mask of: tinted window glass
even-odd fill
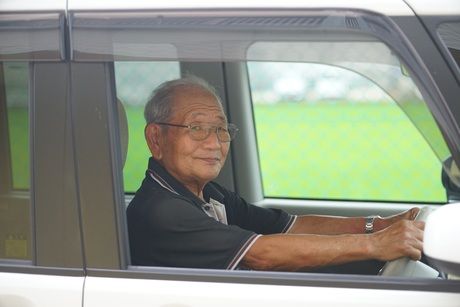
[[[28,65],[24,63],[2,63],[0,67],[0,148],[1,152],[0,157],[0,242],[0,258],[31,259],[30,238],[30,196],[28,191],[30,175],[29,160],[29,127],[28,88]]]
[[[145,105],[154,89],[163,82],[180,77],[180,68],[178,62],[115,62],[116,88],[117,96],[124,107],[127,117],[128,125],[128,147],[126,160],[123,171],[125,192],[135,192],[138,188],[144,176],[145,171],[147,167],[147,160],[150,154],[144,138],[145,119],[143,114]]]
[[[29,122],[28,117],[29,113],[28,108],[28,73],[27,64],[17,64],[11,63],[9,64],[4,64],[5,76],[6,102],[8,110],[8,128],[10,143],[10,154],[12,158],[12,176],[14,189],[28,189],[30,176],[29,171]]]

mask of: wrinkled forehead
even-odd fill
[[[173,112],[172,117],[179,120],[213,121],[224,122],[227,120],[220,103],[214,95],[214,94],[206,90],[199,88],[187,88],[183,89],[176,89],[173,98]]]

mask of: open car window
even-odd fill
[[[391,129],[379,129],[380,136],[373,135],[372,129],[355,127],[368,147],[375,142],[374,153],[357,149],[358,155],[353,157],[350,167],[362,173],[362,179],[369,173],[375,172],[374,186],[349,186],[348,192],[338,193],[339,178],[324,179],[330,185],[318,193],[308,187],[299,187],[305,192],[282,195],[269,189],[272,185],[282,190],[283,184],[275,183],[263,184],[268,196],[302,198],[322,198],[401,201],[446,202],[440,181],[433,181],[441,171],[441,163],[457,151],[455,133],[456,125],[443,109],[445,105],[439,93],[432,84],[418,58],[393,26],[385,17],[360,13],[338,13],[331,10],[291,16],[235,17],[229,13],[209,17],[205,14],[199,17],[166,13],[160,17],[151,16],[147,13],[108,14],[86,13],[74,13],[70,16],[73,32],[72,39],[74,61],[116,61],[117,91],[122,91],[123,70],[122,61],[170,61],[216,63],[248,63],[250,77],[254,76],[255,67],[265,67],[267,78],[272,75],[276,65],[312,65],[310,67],[328,67],[336,72],[348,72],[351,78],[369,86],[354,87],[347,92],[348,81],[338,82],[339,78],[329,77],[315,85],[324,89],[321,97],[314,97],[313,81],[302,78],[303,98],[291,97],[311,104],[321,100],[341,100],[362,105],[366,99],[369,105],[392,105],[397,117],[383,119],[379,124],[390,125],[392,120],[401,120],[403,125],[409,124],[409,134],[400,134],[395,124]],[[328,159],[330,177],[341,167],[339,163],[349,157],[336,155]],[[340,143],[324,139],[323,143],[329,143],[326,153],[341,152]],[[255,89],[252,98],[255,105],[269,103],[274,97],[259,99]],[[264,171],[265,157],[262,149],[261,155],[262,177],[277,170]],[[413,147],[409,152],[416,153],[410,163],[407,148],[399,146],[398,141]],[[136,184],[125,178],[126,191],[133,191]],[[266,80],[266,86],[276,91],[275,81]],[[399,182],[411,185],[397,193],[390,192],[401,188]],[[129,152],[125,175],[130,172],[130,156],[134,154]],[[385,145],[392,148],[391,153],[378,152]],[[355,116],[367,117],[370,123],[377,120],[363,113]],[[403,171],[397,163],[413,165]],[[399,173],[396,177],[385,172],[392,169]],[[424,165],[425,173],[421,173],[416,165]],[[404,158],[405,162],[395,160],[392,155]],[[343,128],[337,127],[336,132],[347,133]],[[391,135],[396,135],[399,140],[391,142]],[[346,95],[339,96],[340,86]],[[415,140],[419,144],[407,144]],[[259,142],[264,140],[258,133]],[[252,77],[251,84],[257,84]],[[155,75],[153,71],[145,74]],[[125,29],[120,30],[121,23]],[[379,194],[377,190],[385,191]]]
[[[335,199],[389,201],[434,202],[446,202],[446,194],[440,179],[441,163],[430,144],[434,145],[442,158],[448,156],[448,150],[432,116],[412,80],[401,69],[396,60],[393,65],[381,62],[382,56],[357,57],[352,61],[340,61],[339,50],[352,53],[366,50],[366,54],[378,53],[384,45],[373,48],[376,43],[357,45],[355,51],[352,43],[341,44],[307,43],[297,46],[279,43],[273,48],[269,44],[253,45],[258,50],[270,50],[279,49],[279,58],[297,48],[298,54],[305,55],[301,50],[316,50],[316,62],[249,62],[248,67],[262,176],[265,197]],[[326,53],[335,54],[336,61],[332,64],[325,64],[327,57],[320,60]],[[427,142],[423,135],[427,136],[432,143]]]

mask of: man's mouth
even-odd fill
[[[215,163],[220,161],[220,158],[214,157],[201,157],[203,158],[199,158],[199,159],[204,161],[208,163]]]

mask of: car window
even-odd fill
[[[158,61],[195,61],[206,63],[221,61],[248,63],[262,177],[265,197],[337,199],[444,203],[447,199],[440,180],[441,164],[450,154],[431,111],[426,107],[427,99],[432,100],[429,81],[418,71],[421,67],[411,52],[396,36],[388,36],[383,20],[373,21],[367,17],[325,17],[320,14],[297,19],[281,18],[253,18],[241,20],[231,17],[203,35],[191,27],[208,26],[208,19],[183,18],[184,25],[190,23],[190,28],[177,32],[175,16],[162,19],[161,35],[154,31],[121,31],[99,15],[90,16],[74,14],[82,21],[89,17],[94,31],[112,37],[113,41],[83,43],[83,37],[74,44],[76,60],[90,59],[96,51],[98,58],[143,62],[115,62],[117,96],[127,108],[129,132],[128,156],[124,167],[125,191],[135,191],[142,178],[148,153],[142,134],[142,107],[156,83],[179,75],[178,63],[175,70],[154,68]],[[154,29],[157,24],[143,15],[118,16],[119,22],[135,24],[137,18],[144,20]],[[75,26],[75,38],[84,35],[85,31],[78,22]],[[283,109],[296,119],[283,118],[274,108]],[[286,30],[290,22],[309,31]],[[141,44],[134,51],[132,41],[149,41]],[[277,31],[268,31],[262,24],[277,27]],[[318,32],[321,27],[328,30],[327,36]],[[244,28],[255,30],[249,38]],[[438,108],[437,103],[431,103],[432,108]],[[315,128],[306,121],[317,123]],[[292,144],[280,143],[279,138]],[[281,156],[281,150],[290,153]],[[323,113],[315,116],[321,109]],[[434,110],[439,115],[442,111]]]
[[[441,182],[441,162],[411,118],[426,127],[439,144],[446,151],[441,135],[422,98],[408,75],[398,65],[378,64],[377,57],[365,59],[352,59],[348,63],[341,63],[340,57],[335,59],[335,65],[313,63],[249,62],[248,66],[264,194],[267,197],[400,201],[446,202],[446,194]],[[324,60],[328,61],[325,48],[335,48],[331,45],[316,46],[318,54],[324,48]],[[372,80],[369,71],[379,72],[379,79]],[[369,46],[368,53],[380,50]],[[347,48],[355,48],[351,42]],[[249,53],[259,51],[250,49]],[[279,50],[284,49],[278,43]],[[255,45],[254,49],[262,48]]]
[[[160,84],[166,81],[180,77],[180,71],[179,62],[172,62],[115,62],[115,73],[117,97],[122,104],[126,113],[128,130],[128,146],[125,164],[123,169],[124,185],[124,189],[126,193],[132,193],[137,190],[144,176],[145,169],[147,168],[147,160],[150,154],[143,135],[145,124],[144,113],[144,108],[153,90]]]
[[[29,73],[28,64],[15,62],[0,63],[0,166],[0,241],[0,258],[17,259],[31,259],[30,224],[30,202],[29,183],[30,179],[29,126],[28,87],[28,77]]]

